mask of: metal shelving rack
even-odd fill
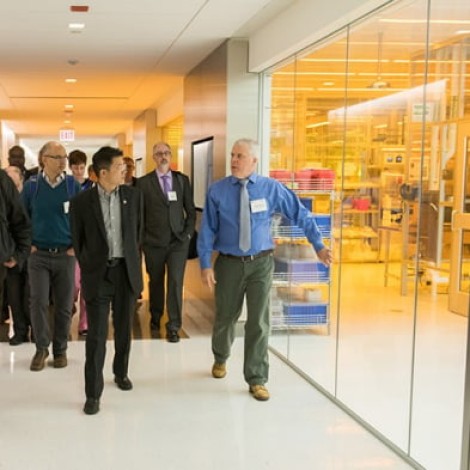
[[[328,335],[330,331],[330,309],[331,287],[330,277],[331,267],[324,266],[313,254],[313,249],[305,237],[303,230],[282,218],[273,224],[273,237],[277,246],[275,253],[275,270],[273,278],[273,288],[271,300],[271,323],[272,329],[277,330],[292,328],[303,329],[314,326],[326,326]],[[316,180],[311,187],[294,190],[300,198],[310,200],[313,206],[316,200],[328,201],[329,213],[320,213],[312,210],[323,237],[327,244],[332,245],[333,237],[332,233],[334,192],[328,180],[325,185]],[[312,251],[312,257],[281,256],[279,248],[283,243],[305,252],[309,246]],[[299,296],[299,292],[304,292],[304,296]]]

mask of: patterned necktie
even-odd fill
[[[160,178],[162,178],[163,184],[163,188],[165,195],[168,195],[168,193],[171,189],[170,188],[169,179],[169,175],[164,175]]]
[[[239,223],[240,227],[239,238],[239,248],[245,252],[249,250],[251,246],[251,225],[250,216],[249,197],[247,187],[248,179],[243,179],[239,181],[241,186],[240,191],[240,218]]]

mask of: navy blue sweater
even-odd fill
[[[69,200],[80,191],[80,186],[78,182],[74,181],[68,185],[65,178],[57,187],[53,188],[46,182],[41,172],[38,176],[36,181],[29,180],[25,183],[22,194],[23,201],[32,221],[33,234],[32,239],[32,245],[41,248],[47,248],[68,247],[72,245],[68,210]],[[74,189],[70,192],[67,187]],[[73,177],[66,175],[67,179]]]

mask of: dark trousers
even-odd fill
[[[7,268],[0,263],[0,322],[7,320],[9,318],[7,298],[6,285],[5,281],[7,272]]]
[[[29,304],[30,294],[27,266],[25,262],[22,268],[16,266],[7,270],[7,288],[8,302],[10,306],[13,320],[14,331],[15,335],[22,337],[27,335],[31,323],[30,316],[30,308]]]
[[[173,242],[167,247],[152,247],[148,246],[144,247],[144,251],[146,268],[149,278],[149,296],[150,312],[152,321],[159,324],[161,318],[164,312],[165,300],[165,271],[166,273],[166,304],[169,321],[166,326],[167,331],[177,331],[181,328],[182,324],[183,283],[189,243],[189,240],[182,242]]]
[[[52,338],[53,354],[58,355],[66,352],[71,320],[71,313],[73,301],[74,275],[75,257],[68,255],[64,252],[56,253],[37,251],[32,253],[28,259],[28,272],[30,288],[30,313],[37,350],[43,350],[48,349]],[[51,336],[49,317],[49,305],[51,291],[54,310],[54,322],[53,333]]]
[[[131,288],[126,270],[125,264],[121,263],[114,267],[107,269],[105,277],[100,284],[98,295],[94,298],[86,301],[88,320],[88,333],[86,341],[85,384],[86,398],[100,398],[104,387],[103,370],[106,351],[106,344],[108,333],[108,319],[111,306],[114,334],[115,354],[113,364],[113,372],[115,376],[124,377],[128,375],[128,368],[131,340],[131,333],[132,319],[135,306],[136,297]],[[82,270],[82,279],[87,275]]]
[[[274,265],[273,255],[258,258],[252,261],[245,262],[235,259],[219,255],[216,260],[214,268],[217,283],[215,287],[216,315],[213,328],[212,347],[215,361],[219,363],[225,363],[230,354],[235,335],[235,326],[242,310],[244,298],[246,297],[247,315],[245,326],[244,355],[244,377],[246,382],[251,385],[263,385],[268,381],[269,373],[268,350],[268,341],[270,329],[270,314],[269,303]]]

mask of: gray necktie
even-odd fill
[[[241,186],[240,191],[240,219],[239,223],[240,227],[239,238],[239,248],[243,251],[248,251],[251,246],[251,225],[250,216],[249,197],[247,187],[248,179],[243,179],[239,181]]]

